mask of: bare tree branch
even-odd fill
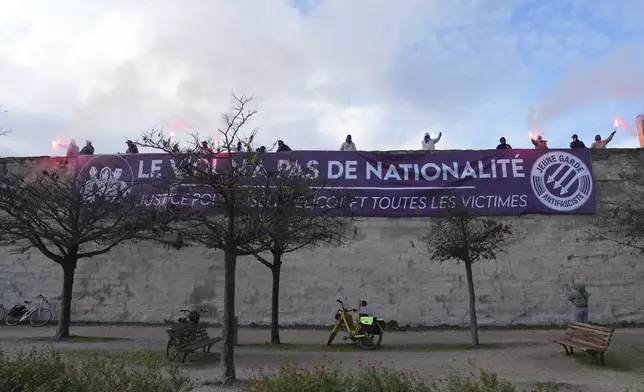
[[[42,171],[32,174],[18,170],[6,172],[0,177],[0,246],[16,246],[25,251],[33,248],[61,266],[64,272],[61,315],[56,338],[69,337],[70,309],[74,273],[78,260],[104,254],[123,242],[137,239],[140,232],[153,229],[163,214],[156,210],[140,208],[135,189],[116,188],[110,181],[89,181],[82,186],[79,182],[73,168],[65,166],[54,171]]]
[[[225,256],[224,271],[224,294],[222,362],[223,372],[222,377],[224,382],[231,382],[236,379],[234,363],[235,276],[236,260],[238,256],[259,253],[270,249],[271,242],[261,240],[271,225],[270,217],[262,213],[269,199],[261,191],[266,176],[261,157],[249,149],[245,154],[237,154],[233,142],[240,141],[247,146],[251,145],[255,135],[255,129],[248,135],[243,135],[243,130],[257,111],[249,107],[253,98],[233,96],[234,104],[230,114],[224,114],[222,118],[226,125],[217,131],[223,137],[223,145],[216,145],[213,140],[206,140],[202,146],[198,133],[192,136],[192,142],[183,147],[171,143],[161,130],[155,129],[142,135],[137,144],[168,153],[177,165],[176,190],[203,207],[197,210],[190,208],[179,208],[177,228],[179,234],[177,238],[187,245],[197,243],[209,248],[222,250]]]
[[[234,106],[230,113],[222,116],[225,126],[218,130],[224,144],[216,146],[211,139],[201,146],[199,134],[192,135],[192,141],[183,147],[171,143],[160,130],[153,130],[142,135],[138,144],[169,153],[178,170],[177,191],[202,207],[198,208],[181,208],[176,228],[185,244],[200,244],[209,248],[223,250],[225,257],[225,287],[223,319],[224,337],[222,352],[223,381],[228,382],[235,379],[233,336],[235,280],[236,260],[238,256],[253,255],[261,263],[275,270],[275,256],[324,243],[340,244],[345,242],[344,235],[347,220],[335,211],[348,206],[349,197],[336,209],[321,209],[318,194],[324,192],[314,170],[302,169],[294,163],[282,169],[266,166],[267,155],[254,145],[256,128],[244,135],[244,130],[256,112],[250,105],[252,98],[233,96]],[[274,255],[273,261],[266,260],[261,254],[268,251]],[[235,146],[238,142],[242,144],[240,153]]]
[[[470,303],[470,317],[472,340],[473,345],[479,345],[472,266],[474,262],[485,260],[495,260],[499,252],[505,252],[507,246],[514,241],[511,226],[497,218],[489,218],[478,215],[459,203],[460,198],[456,197],[453,205],[449,208],[444,217],[434,220],[428,232],[422,237],[422,241],[426,248],[430,260],[441,262],[452,260],[464,263],[466,271]]]

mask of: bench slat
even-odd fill
[[[194,349],[204,347],[208,345],[211,345],[221,340],[221,338],[210,338],[207,332],[206,328],[192,325],[178,325],[168,329],[167,330],[169,337],[175,341],[175,347],[180,351],[190,351]]]
[[[568,338],[568,337],[564,339],[564,340],[578,344],[584,346],[598,350],[604,351],[607,349],[608,345],[601,345],[586,341],[586,340],[574,338]]]
[[[181,348],[181,350],[186,351],[193,351],[200,348],[217,343],[222,339],[220,338],[215,338],[213,339],[209,339],[201,341],[193,342],[193,343]]]
[[[614,332],[614,329],[608,328],[606,327],[587,324],[575,322],[571,322],[568,324],[568,328],[577,328],[581,329],[590,330],[598,333],[603,332],[611,334]]]
[[[581,329],[570,329],[566,331],[566,332],[570,334],[576,334],[585,336],[589,336],[595,338],[595,339],[608,340],[612,337],[612,334],[598,333],[592,331]]]
[[[567,331],[565,335],[567,338],[574,339],[579,339],[590,342],[594,344],[603,345],[609,344],[611,339],[606,337],[599,336],[584,332],[572,331]]]
[[[609,347],[614,329],[574,322],[571,322],[566,329],[564,339],[562,340],[555,340],[554,342],[588,351],[598,352],[600,353],[606,351]]]
[[[583,323],[572,322],[566,327],[565,335],[563,340],[553,340],[553,342],[563,345],[567,355],[573,354],[573,348],[579,349],[593,356],[597,364],[604,365],[604,353],[609,347],[614,329],[607,328]]]
[[[581,350],[584,351],[595,353],[600,353],[606,351],[605,349],[601,349],[581,343],[570,341],[565,339],[563,340],[553,340],[553,342],[565,345],[566,346],[573,347]]]

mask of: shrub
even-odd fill
[[[462,377],[456,374],[450,374],[446,379],[429,382],[424,380],[416,374],[373,365],[363,366],[356,372],[348,373],[342,372],[340,366],[315,365],[312,370],[286,363],[275,370],[260,371],[253,380],[246,383],[244,392],[386,392],[394,391],[399,392],[519,392],[509,381],[499,379],[496,374],[481,371],[478,379]],[[555,386],[543,386],[529,392],[545,392],[556,391]]]
[[[109,391],[146,392],[150,391],[161,392],[186,392],[193,389],[193,385],[183,372],[176,367],[163,366],[159,361],[148,361],[140,366],[134,366],[129,362],[120,358],[113,358],[107,359],[95,356],[73,363],[63,360],[62,356],[56,350],[45,353],[33,353],[26,355],[21,355],[14,359],[0,358],[0,384],[3,392],[105,392]]]

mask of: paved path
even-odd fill
[[[340,342],[338,350],[330,350],[323,347],[329,332],[316,330],[283,330],[282,339],[287,345],[282,349],[269,348],[263,345],[269,340],[269,330],[243,329],[239,331],[240,346],[236,348],[236,363],[239,378],[248,377],[256,369],[277,366],[284,360],[306,366],[331,360],[339,360],[353,368],[357,368],[360,362],[380,362],[384,365],[419,372],[428,377],[441,377],[451,370],[466,374],[476,370],[476,366],[489,370],[520,385],[531,385],[541,382],[556,382],[566,391],[600,392],[609,391],[621,392],[627,389],[644,388],[644,329],[619,329],[615,333],[607,361],[613,358],[622,365],[629,363],[629,370],[621,370],[609,367],[600,368],[583,364],[573,358],[565,356],[562,348],[548,341],[562,336],[563,330],[480,331],[480,339],[483,344],[492,344],[487,348],[466,350],[461,346],[469,342],[469,331],[390,332],[385,335],[382,350],[371,352],[349,349]],[[92,327],[73,327],[73,335],[124,338],[129,339],[102,343],[59,343],[52,345],[59,349],[160,350],[164,350],[167,339],[163,326],[96,326]],[[54,328],[0,327],[0,342],[7,352],[45,346],[42,340],[33,338],[53,336]],[[193,377],[202,380],[216,379],[219,374],[219,359],[217,353],[207,357],[189,356],[185,367]],[[203,386],[198,392],[215,391],[219,389]],[[218,329],[210,328],[209,332],[213,337],[220,333]]]

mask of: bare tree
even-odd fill
[[[642,203],[644,196],[644,158],[640,154],[634,155],[620,161],[619,177],[621,181],[619,192],[607,192],[599,201],[602,206],[600,214],[596,218],[594,228],[586,239],[591,242],[602,241],[609,241],[625,247],[636,253],[644,254],[644,207]]]
[[[73,166],[62,165],[50,171],[41,171],[31,175],[24,168],[4,173],[0,178],[0,244],[4,246],[16,246],[21,252],[34,249],[62,267],[64,276],[59,322],[55,336],[57,340],[68,338],[71,318],[71,305],[75,271],[80,260],[105,254],[124,242],[136,239],[138,233],[152,228],[158,212],[139,208],[136,201],[136,192],[132,188],[114,190],[111,185],[98,182],[79,184]]]
[[[275,215],[263,212],[280,194],[270,186],[271,192],[264,192],[270,174],[263,166],[261,154],[250,151],[240,154],[235,153],[235,143],[240,141],[247,146],[251,145],[256,131],[252,130],[249,135],[243,135],[242,131],[257,111],[249,108],[253,98],[233,96],[235,103],[231,113],[222,116],[225,126],[218,131],[222,139],[219,146],[211,140],[201,146],[199,135],[193,135],[193,141],[185,147],[169,143],[162,131],[154,130],[143,135],[138,144],[168,153],[176,163],[180,178],[179,187],[184,186],[183,195],[203,205],[200,209],[183,208],[180,214],[180,239],[188,245],[195,243],[209,248],[222,250],[224,254],[224,298],[222,342],[222,382],[229,383],[236,379],[234,360],[235,278],[237,257],[257,254],[269,250],[272,245],[266,235],[266,229],[275,226]]]
[[[305,248],[311,249],[321,245],[341,246],[349,243],[356,236],[355,227],[352,235],[349,229],[351,221],[350,195],[343,189],[331,186],[326,180],[310,179],[316,174],[291,164],[288,168],[282,168],[277,175],[264,177],[263,195],[275,194],[274,200],[263,209],[262,214],[270,216],[265,220],[271,222],[271,226],[265,231],[265,235],[254,242],[246,245],[248,250],[263,248],[268,244],[271,260],[258,253],[254,254],[255,258],[272,271],[271,318],[271,344],[280,344],[279,321],[279,301],[281,269],[284,255]],[[324,193],[326,201],[330,197],[339,202],[330,206],[322,204],[320,196]],[[305,204],[306,208],[294,209],[295,205],[303,208]]]
[[[447,212],[445,216],[434,220],[429,231],[421,240],[426,247],[429,258],[434,261],[441,262],[452,260],[464,263],[465,267],[469,294],[469,303],[471,338],[473,346],[479,344],[475,294],[472,269],[472,264],[479,261],[496,259],[497,253],[504,251],[506,246],[510,243],[512,233],[511,226],[496,219],[479,216],[456,202]]]

